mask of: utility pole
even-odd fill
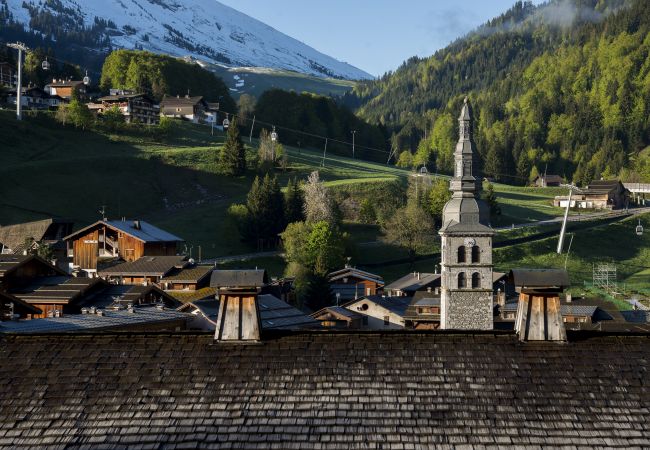
[[[569,194],[566,208],[562,225],[559,239],[557,249],[557,254],[561,254],[563,249],[563,244],[566,231],[566,228],[568,220],[568,216],[571,205],[571,199],[573,190],[573,186],[569,184]]]
[[[357,130],[353,130],[351,131],[353,138],[353,145],[352,147],[353,159],[355,159],[355,137]]]
[[[252,143],[252,138],[253,130],[255,122],[255,120],[256,116],[254,114],[254,116],[251,127],[249,138],[249,143]]]
[[[23,43],[17,42],[15,43],[8,43],[7,46],[14,49],[18,50],[18,71],[17,90],[16,88],[17,96],[17,120],[22,120],[22,107],[21,103],[22,91],[22,58],[23,52],[27,52],[28,49]]]

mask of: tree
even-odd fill
[[[494,219],[496,216],[501,215],[501,209],[499,204],[495,193],[493,183],[488,182],[484,190],[482,195],[483,199],[488,205],[490,209],[490,216]]]
[[[331,224],[336,223],[336,217],[330,196],[328,190],[320,180],[318,171],[314,171],[309,175],[307,184],[304,187],[304,211],[307,222],[314,222],[325,221]]]
[[[285,260],[296,267],[303,267],[313,274],[324,276],[332,270],[344,264],[345,260],[345,243],[347,236],[336,227],[331,225],[327,222],[323,221],[315,223],[299,222],[290,223],[281,235],[285,252]]]
[[[226,141],[221,151],[218,164],[220,172],[225,175],[234,176],[240,176],[244,174],[246,170],[246,166],[245,149],[240,136],[235,118],[228,129]]]
[[[86,105],[79,100],[78,96],[73,94],[73,97],[68,105],[61,105],[57,111],[56,118],[65,125],[69,123],[78,128],[84,129],[84,130],[90,126],[93,120],[92,114],[89,110]]]
[[[374,206],[374,202],[367,198],[362,200],[360,207],[359,214],[359,218],[360,222],[367,224],[375,224],[377,221],[377,214]]]
[[[303,296],[303,302],[306,307],[313,311],[317,311],[325,307],[333,305],[335,300],[335,297],[328,280],[326,276],[314,274],[308,276],[306,285]]]
[[[284,150],[280,144],[272,140],[271,135],[265,128],[260,132],[258,156],[260,163],[260,169],[264,172],[268,171],[278,163],[281,163],[285,156]]]
[[[246,206],[248,212],[247,217],[248,223],[243,229],[247,231],[244,237],[250,242],[256,243],[258,248],[262,248],[269,243],[273,246],[277,243],[279,233],[284,229],[285,222],[284,217],[284,200],[276,177],[272,178],[267,174],[261,181],[259,177],[256,177],[248,194]]]
[[[412,168],[414,163],[413,158],[413,156],[411,152],[407,150],[401,152],[397,161],[396,166],[398,167],[410,169]]]
[[[288,223],[298,222],[304,220],[304,195],[301,186],[297,179],[293,178],[294,179],[289,179],[286,190],[285,197],[285,221]]]
[[[443,216],[443,210],[446,203],[450,200],[452,195],[449,189],[447,181],[440,179],[436,179],[432,186],[431,190],[429,192],[429,211],[437,223],[441,223]]]
[[[239,114],[242,117],[247,119],[251,117],[255,109],[256,100],[255,97],[249,94],[242,94],[239,98],[237,103]]]
[[[102,116],[105,124],[109,131],[114,131],[118,130],[125,121],[124,117],[121,111],[118,106],[113,106],[105,111]]]
[[[393,216],[384,223],[383,230],[389,241],[394,243],[407,249],[410,260],[413,262],[418,251],[428,244],[432,243],[434,230],[432,219],[428,214],[414,203],[409,203],[408,205],[397,210]]]

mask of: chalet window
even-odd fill
[[[471,254],[472,263],[480,263],[480,247],[475,245],[475,246],[472,247]]]
[[[390,325],[390,317],[388,316],[384,316],[384,326],[386,326]]]
[[[477,272],[476,272],[472,274],[471,284],[473,289],[480,288],[480,274]]]
[[[457,252],[457,262],[460,263],[465,263],[466,261],[466,251],[464,246],[459,246]]]
[[[467,287],[467,285],[466,276],[464,272],[462,272],[458,274],[458,287],[459,289],[463,289]]]

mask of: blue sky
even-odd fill
[[[305,43],[326,54],[354,65],[374,75],[380,75],[387,71],[396,69],[403,61],[412,56],[428,56],[487,20],[500,14],[514,4],[515,0],[308,0],[218,0],[223,3],[255,18]]]

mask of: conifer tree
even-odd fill
[[[227,132],[227,138],[220,155],[219,162],[219,169],[222,174],[232,176],[240,176],[244,174],[246,169],[245,149],[240,136],[238,127],[234,118]]]
[[[294,177],[288,181],[285,197],[285,219],[286,223],[298,222],[304,220],[304,195],[299,183]]]
[[[267,174],[261,181],[259,177],[256,177],[247,197],[248,222],[248,226],[244,227],[247,232],[244,239],[257,244],[258,248],[262,248],[268,245],[274,246],[278,240],[278,235],[284,228],[285,223],[284,216],[284,199],[278,182],[276,177],[272,178]]]

